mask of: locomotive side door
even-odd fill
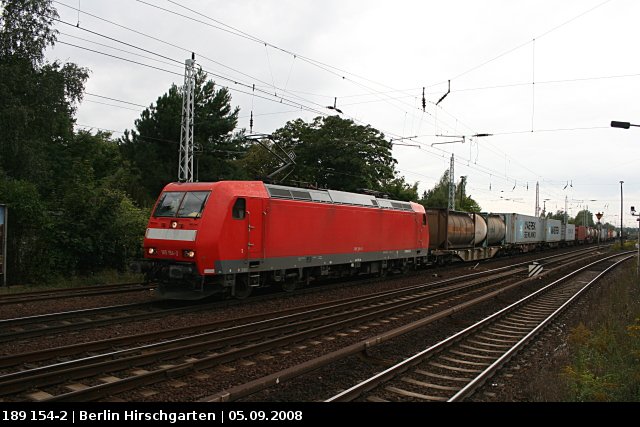
[[[247,198],[247,206],[246,210],[247,222],[247,244],[248,248],[247,252],[249,260],[264,259],[264,228],[264,199],[260,198]]]

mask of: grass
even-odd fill
[[[568,338],[570,362],[562,371],[561,378],[564,383],[567,396],[562,400],[575,401],[599,401],[614,402],[631,401],[636,402],[640,401],[640,282],[637,276],[635,262],[624,265],[623,270],[617,279],[607,282],[607,288],[599,293],[596,303],[590,308],[589,318],[572,329]]]
[[[622,250],[637,250],[636,246],[637,242],[633,240],[631,241],[628,240],[623,243]],[[621,250],[621,246],[619,240],[612,245],[612,249],[615,250]]]
[[[139,282],[143,281],[143,274],[123,273],[113,270],[89,275],[77,276],[66,278],[61,277],[52,279],[49,283],[33,285],[16,285],[5,288],[0,287],[0,294],[9,294],[54,289],[80,287],[107,284],[113,284],[135,282]]]

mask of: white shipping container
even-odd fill
[[[568,242],[576,240],[575,239],[576,233],[575,224],[567,224],[566,226],[564,240]]]
[[[545,227],[544,228],[545,232],[544,239],[545,242],[557,242],[561,241],[562,237],[561,231],[562,227],[562,223],[560,220],[550,219],[543,219]]]
[[[544,232],[543,221],[541,218],[512,213],[500,214],[504,215],[506,226],[506,243],[511,244],[534,243],[542,242],[544,237]]]

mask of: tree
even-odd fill
[[[469,196],[466,195],[466,191],[467,177],[462,175],[460,182],[456,187],[456,198],[455,196],[456,204],[456,209],[460,211],[467,212],[480,212],[481,209],[478,203]]]
[[[182,108],[182,90],[174,84],[169,90],[141,113],[140,118],[135,121],[136,130],[125,132],[125,136],[121,139],[121,149],[123,154],[137,169],[146,197],[138,202],[148,204],[154,200],[167,182],[177,181]],[[239,108],[231,109],[231,97],[227,89],[223,88],[216,91],[214,82],[207,79],[207,74],[199,68],[195,74],[194,120],[195,174],[198,181],[213,181],[223,179],[236,179],[246,177],[234,162],[246,151],[239,135],[231,135],[236,126]]]
[[[44,279],[50,273],[50,269],[55,261],[54,257],[42,255],[48,254],[46,242],[50,235],[51,225],[50,217],[46,212],[46,206],[35,185],[23,180],[16,180],[0,174],[0,200],[9,207],[7,234],[8,232],[6,260],[9,283],[23,283],[28,280]]]
[[[595,225],[593,218],[593,214],[588,210],[580,210],[576,215],[575,220],[575,224],[581,226],[585,225],[587,226],[594,227]]]
[[[546,214],[546,218],[551,219],[559,220],[563,222],[564,224],[565,220],[565,214],[564,210],[557,210],[557,212],[555,213],[549,212]],[[567,223],[573,224],[574,218],[571,217],[567,215]]]
[[[118,146],[107,134],[92,135],[87,132],[74,132],[76,105],[82,98],[89,71],[74,64],[44,63],[44,49],[54,44],[56,32],[52,29],[53,20],[58,16],[50,0],[1,1],[0,37],[0,199],[9,209],[7,264],[11,283],[25,283],[50,280],[55,276],[76,273],[89,273],[107,268],[123,268],[128,258],[138,253],[148,213],[134,206],[123,190],[134,187],[135,177],[128,172],[127,162],[121,157]]]
[[[0,4],[3,10],[0,19],[0,55],[4,58],[12,57],[27,60],[34,68],[43,62],[45,49],[55,43],[57,31],[52,28],[54,20],[60,16],[52,5],[52,0],[23,0],[19,1],[1,0]]]
[[[396,200],[409,201],[418,201],[418,187],[419,183],[417,182],[412,185],[406,182],[403,177],[399,177],[396,172],[396,178],[390,181],[383,184],[382,189],[383,192],[389,195],[389,197]]]
[[[422,199],[418,202],[428,208],[448,208],[449,192],[449,170],[447,169],[442,176],[437,184],[431,189],[425,192]]]
[[[430,190],[424,192],[422,198],[419,202],[427,208],[447,208],[449,200],[449,170],[447,169],[442,176],[437,184]],[[466,186],[467,182],[466,177],[462,177],[460,183],[456,185],[455,196],[455,210],[466,212],[481,212],[481,207],[470,195],[466,196]]]
[[[384,139],[384,135],[370,126],[357,125],[351,120],[346,120],[336,116],[316,117],[310,124],[300,119],[288,122],[284,127],[275,131],[272,136],[285,151],[295,154],[296,165],[289,179],[302,184],[347,191],[359,191],[363,189],[385,192],[396,192],[390,196],[406,197],[407,191],[411,194],[411,186],[406,187],[403,178],[396,175],[394,167],[396,163],[391,154],[391,144]],[[254,176],[260,177],[269,175],[282,165],[273,155],[261,148],[256,147],[249,149],[249,154],[242,163]]]
[[[60,146],[72,136],[76,103],[81,100],[89,71],[72,63],[62,64],[55,62],[43,65],[44,49],[55,42],[55,32],[51,27],[54,18],[58,16],[49,0],[30,0],[9,2],[2,0],[4,9],[0,21],[0,112],[0,167],[11,177],[34,182],[42,191],[47,192],[53,180],[50,159],[55,156]]]

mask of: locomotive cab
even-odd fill
[[[264,186],[261,191],[258,183],[218,182],[214,183],[172,183],[167,185],[159,197],[148,223],[143,246],[145,260],[138,269],[145,272],[147,282],[158,285],[158,292],[161,297],[174,299],[197,299],[215,293],[228,293],[234,295],[249,291],[249,287],[258,284],[240,283],[243,289],[236,289],[235,275],[260,264],[263,257],[262,240]]]
[[[211,194],[211,190],[195,190],[191,191],[164,191],[160,196],[149,221],[145,235],[144,248],[145,258],[153,261],[148,266],[147,276],[155,281],[169,281],[194,283],[193,281],[199,274],[196,264],[196,258],[200,252],[197,237],[206,204]]]

